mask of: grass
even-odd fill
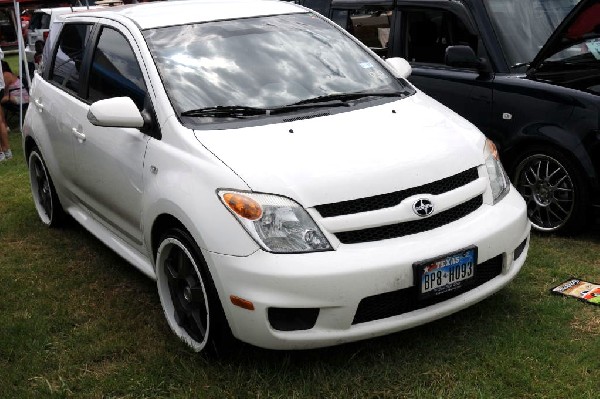
[[[215,360],[192,353],[172,335],[163,317],[154,283],[142,275],[74,222],[61,229],[47,229],[39,222],[31,199],[19,133],[13,131],[10,136],[15,159],[0,165],[0,398],[429,398],[597,398],[600,378],[600,309],[572,299],[549,295],[549,289],[572,275],[600,283],[600,233],[596,230],[576,239],[533,236],[529,257],[522,271],[508,287],[480,304],[428,325],[376,339],[324,349],[295,352],[269,351],[247,346],[228,359]]]

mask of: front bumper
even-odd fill
[[[484,204],[476,211],[457,221],[430,231],[394,239],[358,244],[342,244],[334,251],[304,254],[275,254],[259,251],[247,257],[235,257],[209,252],[205,254],[215,280],[227,319],[234,335],[241,340],[257,346],[273,349],[303,349],[327,346],[383,335],[417,326],[451,314],[480,301],[501,289],[513,279],[522,267],[528,251],[530,226],[526,213],[525,203],[513,187],[506,197],[494,206]],[[426,307],[379,319],[356,323],[355,316],[360,303],[365,298],[414,287],[413,263],[458,251],[474,244],[478,250],[478,265],[495,258],[500,262],[499,274],[482,284],[454,297]],[[287,331],[273,328],[269,318],[269,308],[298,309],[318,309],[318,315],[312,328]],[[234,306],[229,299],[232,295],[251,301],[254,305],[253,311]],[[521,254],[514,260],[516,248]]]

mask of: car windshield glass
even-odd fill
[[[176,26],[147,30],[144,34],[173,106],[179,115],[194,117],[228,117],[230,110],[236,116],[267,115],[271,113],[248,111],[248,107],[259,109],[276,109],[311,99],[317,108],[319,102],[331,101],[333,95],[365,92],[363,96],[355,94],[354,99],[367,98],[382,93],[381,97],[391,97],[389,93],[407,93],[410,88],[407,84],[394,78],[377,60],[330,24],[311,14],[302,13]],[[295,110],[308,107],[288,108]]]
[[[579,1],[575,0],[484,0],[506,57],[509,65],[514,67],[531,62],[557,27]]]

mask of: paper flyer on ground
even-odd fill
[[[600,284],[596,284],[573,278],[562,283],[558,286],[552,289],[552,293],[570,296],[591,304],[600,305]]]

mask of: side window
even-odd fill
[[[363,9],[352,11],[346,24],[346,29],[364,44],[376,53],[381,56],[387,55],[390,30],[390,23],[392,16],[392,11],[384,9]]]
[[[77,24],[66,24],[63,29],[60,35],[51,73],[50,80],[55,82],[71,92],[77,94],[79,90],[80,76],[80,70],[86,45],[91,29],[91,25]]]
[[[127,39],[120,33],[112,28],[104,27],[101,33],[94,53],[90,71],[88,99],[91,102],[114,97],[130,97],[135,103],[139,110],[143,109],[147,92],[142,73],[135,55]]]
[[[406,22],[404,32],[406,41],[404,58],[412,62],[438,64],[444,64],[445,55],[445,51],[448,46],[459,45],[469,45],[478,55],[478,37],[470,33],[465,25],[457,16],[450,12],[442,10],[428,10],[414,10],[406,11]]]
[[[13,22],[13,18],[12,17],[9,9],[0,9],[0,40],[3,42],[13,42],[17,40],[15,29]]]

